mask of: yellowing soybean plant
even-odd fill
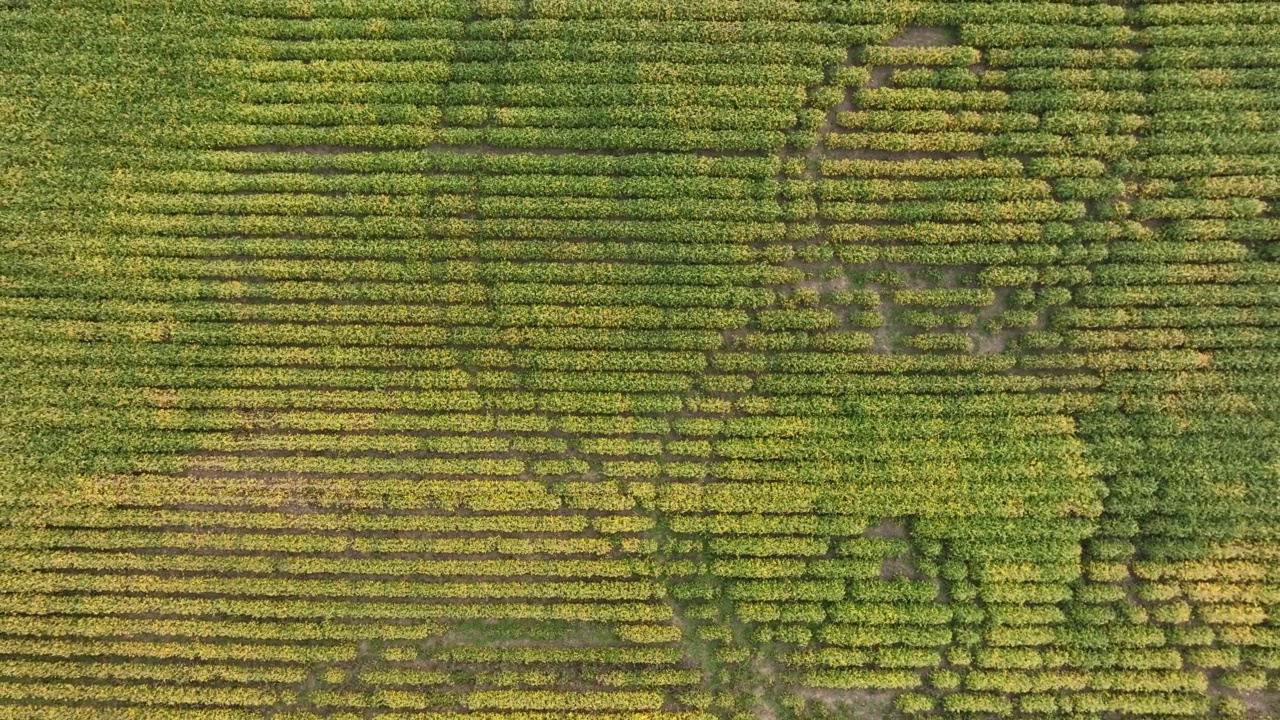
[[[1157,0],[0,0],[0,719],[819,720],[841,718],[1277,718],[1280,707],[1280,3]]]

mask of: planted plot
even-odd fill
[[[652,719],[890,717],[1270,717],[1280,710],[1276,494],[1280,151],[1275,118],[1280,14],[1269,3],[920,3],[532,0],[521,2],[82,0],[53,7],[0,2],[6,134],[0,146],[0,384],[0,717]]]

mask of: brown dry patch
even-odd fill
[[[884,520],[879,524],[866,530],[863,535],[869,537],[900,538],[905,538],[909,535],[906,528],[902,523],[892,520]]]
[[[848,690],[804,688],[795,690],[795,694],[809,701],[819,703],[830,709],[845,705],[853,712],[848,717],[860,720],[879,720],[892,715],[894,698],[899,694],[894,691],[885,691],[854,689]]]
[[[870,68],[868,80],[864,87],[871,89],[883,87],[888,81],[894,68],[891,66],[883,65]]]
[[[950,46],[955,44],[954,32],[951,28],[931,26],[906,26],[898,34],[884,42],[884,46],[899,46],[922,47]]]
[[[1242,692],[1237,695],[1238,699],[1244,704],[1249,717],[1268,717],[1280,712],[1280,691],[1258,691],[1256,692]]]
[[[998,354],[1004,351],[1010,341],[1015,335],[1014,331],[1006,329],[994,334],[976,333],[970,333],[974,346],[973,353],[978,355],[991,354]]]
[[[177,407],[181,399],[179,393],[175,390],[163,388],[143,388],[142,393],[144,398],[149,405],[155,408],[170,408]]]
[[[882,323],[880,327],[868,329],[868,331],[872,337],[873,343],[870,352],[874,354],[886,355],[895,353],[887,325]]]
[[[850,283],[848,277],[843,274],[839,276],[830,280],[815,279],[802,281],[796,284],[797,289],[812,290],[820,292],[849,289]]]
[[[917,580],[923,577],[908,557],[892,556],[883,558],[879,576],[880,580],[891,580],[897,578],[905,578],[913,580]]]

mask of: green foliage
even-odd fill
[[[3,3],[5,143],[0,143],[0,385],[3,713],[14,717],[505,716],[525,718],[744,716],[759,702],[803,716],[846,712],[779,700],[822,687],[884,700],[865,714],[1242,717],[1276,681],[1274,452],[1278,284],[1277,10],[1267,3],[673,3],[656,0],[369,0],[81,0]]]

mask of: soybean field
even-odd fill
[[[1280,1],[1141,0],[0,0],[0,719],[859,720],[886,718],[1280,718]]]

